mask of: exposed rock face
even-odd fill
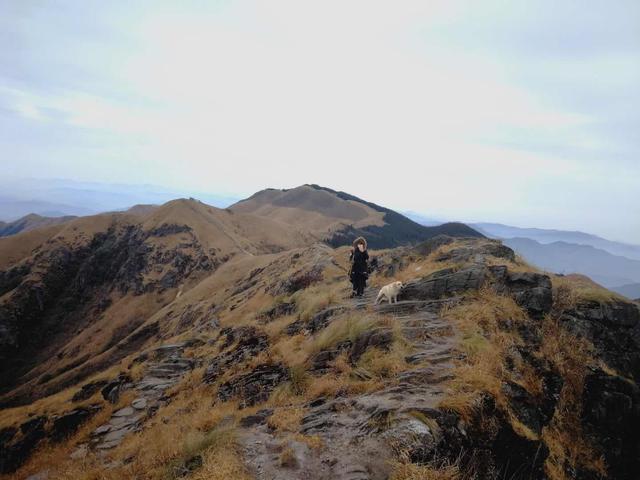
[[[634,378],[636,382],[640,381],[640,308],[633,303],[620,301],[598,302],[592,301],[587,303],[583,301],[562,316],[562,320],[566,328],[591,340],[601,356],[611,365],[623,372],[627,372]]]
[[[640,388],[635,384],[625,379],[609,375],[599,369],[586,376],[583,394],[583,417],[585,428],[592,440],[601,447],[607,463],[610,467],[612,478],[626,479],[637,478],[636,474],[640,473],[640,396]]]
[[[504,266],[495,266],[476,265],[458,270],[452,269],[445,269],[434,273],[420,279],[408,282],[402,290],[399,296],[399,300],[426,300],[437,299],[463,293],[470,290],[477,290],[484,285],[490,285],[501,292],[511,294],[517,303],[526,309],[532,315],[538,317],[550,311],[552,303],[552,297],[551,282],[548,276],[530,272],[511,272]]]
[[[346,308],[342,306],[331,306],[315,314],[312,318],[305,322],[301,318],[293,322],[287,327],[286,331],[288,335],[293,335],[305,331],[310,333],[314,333],[326,327],[330,321],[331,318],[344,312]]]
[[[263,364],[258,366],[250,373],[239,375],[221,385],[218,392],[218,396],[221,400],[226,401],[236,397],[240,398],[240,403],[242,407],[252,406],[260,402],[266,401],[275,387],[289,378],[289,371],[284,365],[278,364]]]
[[[0,447],[0,473],[10,473],[16,470],[31,454],[38,445],[42,439],[46,438],[46,428],[47,418],[42,416],[31,419],[20,426],[20,430],[22,437],[12,443],[8,443],[15,436],[15,431],[11,431],[3,430],[3,435],[6,440]]]
[[[72,434],[77,430],[80,425],[101,409],[101,405],[95,405],[88,408],[79,408],[68,412],[53,419],[53,423],[48,436],[54,441],[60,441]]]
[[[86,245],[72,248],[64,244],[52,249],[46,249],[8,271],[0,273],[0,289],[10,292],[0,305],[0,391],[11,386],[12,382],[31,367],[45,345],[49,345],[64,333],[84,326],[88,319],[110,306],[110,297],[132,293],[136,295],[173,288],[195,272],[211,271],[220,261],[206,253],[188,226],[165,225],[149,232],[136,225],[128,225],[121,228],[112,228],[96,234]],[[148,242],[154,235],[166,235],[182,231],[190,236],[190,242],[170,248]],[[147,275],[152,272],[161,272],[159,280]],[[36,270],[38,275],[25,275]],[[122,339],[116,337],[114,344]]]
[[[103,388],[108,383],[107,380],[100,380],[83,385],[79,391],[75,393],[72,399],[73,402],[77,402],[88,399],[95,393]]]
[[[268,344],[268,338],[264,332],[260,332],[254,327],[240,327],[236,329],[227,328],[222,331],[219,337],[223,339],[222,349],[229,347],[233,342],[237,340],[237,345],[232,349],[221,354],[213,359],[207,368],[202,379],[206,383],[212,383],[230,366],[246,360],[256,355],[267,348]]]

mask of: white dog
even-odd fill
[[[385,298],[390,304],[397,303],[397,298],[401,290],[404,286],[401,281],[396,281],[381,288],[377,297],[375,303],[376,304],[380,303]]]

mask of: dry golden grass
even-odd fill
[[[551,275],[555,295],[559,292],[567,297],[571,302],[566,306],[569,308],[575,305],[575,303],[582,301],[593,301],[601,303],[605,303],[615,301],[629,301],[626,298],[601,286],[585,276],[576,274],[562,276],[558,275]]]
[[[309,354],[315,353],[330,348],[343,341],[348,340],[354,341],[362,332],[371,329],[374,325],[374,319],[367,314],[351,313],[350,314],[342,316],[334,320],[323,330],[319,333],[308,347]]]
[[[298,430],[305,412],[305,409],[301,407],[281,407],[275,411],[267,420],[267,425],[277,431],[282,432],[294,432]]]
[[[476,413],[478,395],[489,392],[499,403],[503,400],[500,389],[503,380],[506,376],[504,365],[505,354],[522,340],[514,333],[504,331],[501,325],[508,321],[514,324],[525,321],[527,317],[523,309],[517,305],[513,299],[499,294],[489,288],[482,288],[470,301],[446,309],[441,313],[456,325],[461,336],[460,347],[467,357],[455,367],[454,379],[449,382],[450,392],[440,403],[440,407],[458,412],[468,420]]]
[[[580,466],[602,475],[606,475],[606,467],[601,454],[588,443],[582,429],[581,410],[581,398],[587,367],[594,363],[591,345],[586,340],[577,338],[562,328],[554,318],[547,316],[544,320],[542,328],[545,340],[542,345],[539,354],[550,361],[558,369],[564,380],[563,386],[553,419],[548,426],[543,429],[542,437],[550,452],[549,457],[545,463],[545,470],[550,478],[557,480],[566,479],[564,463],[573,467]]]
[[[306,435],[299,433],[294,433],[293,438],[297,441],[306,444],[310,449],[315,450],[322,450],[325,446],[323,439],[318,435]]]
[[[460,469],[455,465],[444,465],[439,467],[435,467],[428,465],[421,465],[415,464],[405,461],[399,461],[391,463],[392,471],[389,480],[461,480]]]

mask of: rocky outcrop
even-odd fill
[[[218,396],[221,400],[226,401],[236,397],[240,400],[240,407],[248,407],[267,400],[275,387],[289,379],[289,371],[283,364],[261,364],[249,373],[235,376],[220,386],[218,392]]]
[[[100,404],[88,407],[75,409],[53,418],[52,425],[48,435],[51,440],[55,442],[61,441],[75,432],[81,424],[85,422],[102,408]]]
[[[576,334],[585,337],[591,341],[601,357],[611,366],[629,374],[636,382],[640,382],[640,307],[634,303],[615,300],[605,302],[589,301],[581,301],[573,308],[565,312],[561,319],[564,327]]]
[[[585,430],[591,441],[598,446],[603,453],[611,478],[630,480],[640,474],[640,389],[637,384],[623,378],[609,375],[601,370],[594,370],[588,374],[585,379],[582,402],[583,406],[582,414]]]
[[[268,336],[263,332],[258,331],[255,327],[240,327],[236,329],[230,328],[223,329],[220,335],[222,342],[221,349],[227,348],[237,340],[237,344],[231,349],[220,354],[211,361],[204,372],[203,379],[205,383],[214,383],[222,373],[232,365],[236,365],[256,355],[267,348],[268,344]]]
[[[399,296],[399,300],[429,300],[452,296],[479,289],[485,285],[490,285],[500,292],[512,295],[517,303],[526,309],[531,315],[538,317],[550,311],[552,302],[552,295],[551,282],[548,276],[531,272],[510,272],[506,266],[473,265],[469,267],[458,269],[451,268],[441,270],[420,279],[407,282]]]
[[[325,328],[330,322],[331,318],[342,313],[347,309],[343,306],[339,305],[328,307],[313,315],[309,320],[305,321],[300,318],[288,325],[285,332],[289,335],[294,335],[301,332],[314,333]]]

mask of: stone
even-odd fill
[[[70,458],[74,460],[85,458],[88,453],[88,446],[85,444],[80,444],[69,456]]]
[[[262,409],[257,412],[253,415],[250,415],[242,418],[239,423],[241,427],[247,428],[252,426],[261,425],[265,423],[267,418],[273,414],[273,409]]]
[[[89,398],[94,395],[97,391],[102,389],[108,382],[105,380],[99,380],[83,385],[79,391],[75,393],[71,401],[76,402],[88,399]]]
[[[583,404],[582,417],[585,430],[590,440],[599,446],[605,457],[611,478],[631,480],[640,470],[640,443],[639,439],[640,423],[640,388],[634,383],[620,377],[609,375],[601,370],[597,369],[590,372],[585,378],[582,399]]]
[[[112,427],[112,425],[106,424],[104,424],[95,429],[92,434],[95,435],[101,435],[106,433],[110,431]]]
[[[211,383],[215,382],[221,373],[230,366],[241,362],[256,355],[267,348],[268,344],[268,338],[265,333],[253,327],[241,327],[237,329],[226,329],[222,331],[220,337],[226,337],[224,342],[221,348],[223,349],[229,346],[237,339],[237,344],[232,350],[225,352],[213,359],[205,371],[203,378],[204,383]]]
[[[133,408],[140,410],[146,408],[147,404],[147,400],[144,398],[137,398],[131,404]]]
[[[218,396],[221,400],[226,401],[239,396],[241,407],[251,406],[263,401],[267,400],[270,394],[277,385],[289,379],[289,371],[283,364],[260,364],[252,372],[245,374],[237,375],[221,385],[218,392]]]
[[[54,441],[61,441],[75,432],[81,424],[87,420],[102,407],[95,406],[92,408],[79,408],[65,413],[54,419],[52,427],[49,436]]]
[[[366,350],[370,348],[378,348],[388,350],[393,340],[393,334],[392,330],[380,329],[364,331],[355,339],[349,353],[349,361],[353,364],[357,363]]]
[[[134,414],[134,409],[131,407],[125,407],[113,413],[114,418],[115,417],[120,417],[129,416]]]

